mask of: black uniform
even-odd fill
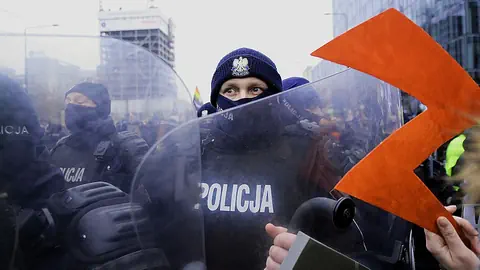
[[[53,148],[59,140],[67,135],[67,133],[62,130],[62,126],[59,124],[55,124],[51,123],[47,126],[45,134],[42,139],[43,144],[49,149],[49,150]]]
[[[278,133],[262,139],[251,132],[252,140],[236,140],[220,129],[209,130],[203,140],[202,169],[202,195],[205,220],[206,254],[208,269],[263,269],[272,241],[265,231],[265,226],[268,222],[287,227],[296,209],[304,202],[314,197],[329,197],[328,190],[323,189],[311,180],[306,164],[311,149],[320,138],[315,138],[311,132],[298,126],[284,130],[282,126]],[[335,232],[328,230],[327,225],[323,230],[331,232],[323,235],[320,240],[343,252],[363,251],[360,235],[356,231],[334,236]],[[263,130],[274,129],[270,126]],[[328,177],[336,177],[334,173]]]
[[[265,231],[265,225],[269,222],[287,227],[295,211],[304,202],[316,196],[329,197],[328,191],[320,188],[318,184],[311,181],[306,160],[312,147],[319,138],[310,131],[299,126],[284,126],[276,115],[269,112],[275,110],[262,103],[249,105],[245,110],[237,110],[231,115],[227,112],[216,117],[213,122],[205,121],[208,126],[201,131],[201,202],[204,217],[206,258],[207,269],[264,269],[271,241]],[[177,134],[173,134],[163,142],[167,148],[163,149],[158,160],[149,162],[153,169],[140,168],[141,183],[150,191],[157,193],[149,195],[160,200],[173,197],[178,190],[178,165],[191,169],[183,177],[194,177],[200,169],[195,161],[195,148],[183,147],[191,141],[186,130],[183,135],[178,129]],[[337,233],[328,225],[322,226],[323,232],[317,231],[320,240],[345,253],[364,250],[360,234],[356,228],[342,233]],[[253,116],[250,112],[255,111],[255,106],[264,113]],[[189,161],[184,156],[193,157],[188,166],[180,163]],[[178,222],[177,226],[189,226],[184,222]],[[235,126],[229,119],[235,119]]]
[[[39,209],[45,206],[46,202],[50,195],[63,189],[64,180],[60,172],[49,164],[44,151],[46,149],[40,144],[43,132],[30,100],[22,88],[16,82],[0,74],[0,106],[2,110],[0,114],[0,240],[0,269],[8,269],[11,265],[13,250],[16,239],[15,235],[16,231],[15,218],[20,208],[28,208]]]
[[[109,117],[110,111],[110,99],[107,89],[100,84],[82,83],[72,88],[66,93],[76,92],[81,93],[93,100],[98,107],[87,107],[68,103],[66,110],[66,124],[72,135],[62,138],[52,150],[51,155],[52,162],[62,170],[67,188],[90,182],[101,181],[110,183],[129,193],[136,169],[148,149],[146,142],[138,136],[130,132],[117,132],[113,120]]]
[[[0,75],[0,104],[2,111],[0,114],[0,192],[7,192],[9,200],[13,200],[15,204],[24,207],[37,208],[42,207],[48,197],[53,193],[62,190],[64,187],[60,171],[49,164],[47,151],[41,143],[41,139],[43,135],[43,130],[40,126],[36,113],[28,96],[19,85],[8,78]]]

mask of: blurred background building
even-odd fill
[[[100,1],[98,17],[100,35],[104,37],[110,37],[114,39],[101,39],[100,50],[101,57],[98,72],[100,78],[109,90],[112,100],[112,113],[114,117],[122,118],[126,117],[139,119],[146,118],[145,114],[149,115],[158,110],[159,100],[168,100],[169,96],[173,98],[177,94],[175,70],[175,25],[172,19],[165,16],[152,2],[143,9],[125,9],[119,5],[105,5],[105,1]],[[115,40],[127,41],[134,46],[128,46]],[[158,102],[149,102],[156,99]]]
[[[420,26],[427,32],[447,51],[454,57],[459,64],[463,66],[476,82],[480,83],[480,46],[479,23],[479,10],[480,0],[359,0],[332,0],[333,12],[328,14],[333,20],[334,35],[335,37],[389,8],[395,8],[403,13]],[[346,68],[327,61],[322,61],[311,69],[310,75],[313,80],[317,80]]]

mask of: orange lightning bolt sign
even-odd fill
[[[458,232],[463,236],[453,218],[436,198],[413,172],[432,152],[452,137],[473,125],[472,116],[480,115],[479,99],[480,95],[479,87],[455,60],[425,32],[402,14],[394,9],[390,9],[338,37],[312,53],[312,55],[353,68],[373,76],[401,89],[420,100],[428,109],[391,135],[353,168],[337,185],[336,189],[383,209],[438,234],[436,219],[440,216],[445,216],[454,224]]]

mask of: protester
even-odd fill
[[[440,231],[441,235],[438,235],[427,230],[425,230],[426,243],[427,248],[442,266],[448,270],[478,270],[480,267],[480,260],[478,257],[480,253],[479,233],[468,221],[462,218],[453,216],[457,223],[461,228],[469,242],[471,249],[466,246],[460,238],[453,226],[445,217],[439,217],[437,220],[437,225]],[[452,214],[456,211],[456,206],[449,206],[445,208]]]

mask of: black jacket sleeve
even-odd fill
[[[8,198],[15,204],[23,208],[39,209],[45,206],[48,199],[52,194],[62,191],[65,187],[65,183],[63,175],[60,169],[50,164],[49,155],[46,150],[41,155],[26,168],[24,172],[15,179],[13,180],[8,192]]]

